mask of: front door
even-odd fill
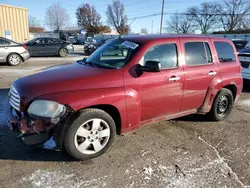
[[[151,72],[145,72],[141,75],[136,78],[131,77],[125,80],[126,87],[132,88],[138,93],[141,104],[141,121],[143,121],[167,115],[178,113],[180,110],[182,101],[183,93],[183,72],[182,67],[178,65],[178,58],[179,40],[174,40],[172,41],[151,45],[141,59],[139,64],[144,65],[148,61],[156,61],[160,62],[161,66],[161,71],[153,73]]]
[[[40,38],[36,40],[32,43],[30,44],[28,44],[28,49],[32,57],[33,56],[40,56],[46,54],[47,54],[47,50],[46,46],[47,40],[46,38]]]
[[[7,41],[3,39],[0,38],[0,62],[1,62],[5,61],[5,57],[6,58],[8,54],[8,50],[9,46],[7,45]]]
[[[217,62],[214,61],[212,56],[211,49],[211,44],[210,40],[205,41],[203,40],[198,40],[194,41],[190,39],[182,40],[182,45],[185,57],[186,65],[184,66],[185,80],[183,102],[181,111],[185,111],[195,109],[199,109],[202,105],[204,101],[207,91],[212,81],[215,77],[219,75]]]

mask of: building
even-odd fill
[[[29,35],[28,18],[28,10],[29,9],[12,6],[0,4],[0,37],[4,37],[18,42],[24,42],[24,41],[29,39]]]

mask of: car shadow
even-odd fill
[[[0,64],[0,68],[2,66],[8,66],[8,63],[6,62],[1,62]]]
[[[62,152],[58,152],[50,150],[47,150],[33,146],[29,146],[24,144],[21,139],[16,137],[20,134],[14,133],[12,133],[7,125],[4,114],[4,108],[7,98],[7,94],[9,90],[8,88],[3,88],[5,89],[0,89],[0,160],[12,160],[33,161],[55,161],[59,162],[70,161],[74,161],[74,159],[66,153]]]

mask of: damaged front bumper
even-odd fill
[[[67,109],[64,115],[56,122],[52,121],[51,119],[47,119],[36,117],[31,117],[17,111],[10,105],[9,100],[6,101],[5,110],[5,116],[8,126],[12,132],[16,132],[21,134],[17,137],[22,139],[26,145],[35,145],[42,144],[49,140],[52,138],[55,140],[56,147],[53,149],[61,150],[62,146],[64,131],[66,123],[69,119],[73,113],[73,111],[70,107],[66,107]]]

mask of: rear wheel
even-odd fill
[[[215,121],[219,121],[223,120],[228,117],[231,113],[233,106],[234,99],[231,91],[225,88],[224,88],[220,90],[220,91],[216,97],[213,103],[213,105],[208,115],[210,119]]]
[[[59,56],[61,57],[65,57],[69,54],[68,53],[67,49],[63,48],[62,47],[59,51]]]
[[[19,54],[13,53],[11,54],[7,57],[7,63],[12,66],[15,66],[19,65],[22,61],[22,60]]]
[[[85,160],[93,158],[101,155],[107,151],[111,145],[113,140],[115,136],[116,130],[115,124],[111,116],[105,112],[101,110],[97,109],[86,109],[81,112],[78,117],[74,120],[72,124],[68,126],[65,132],[66,134],[64,140],[64,145],[67,152],[73,157],[79,160]]]

